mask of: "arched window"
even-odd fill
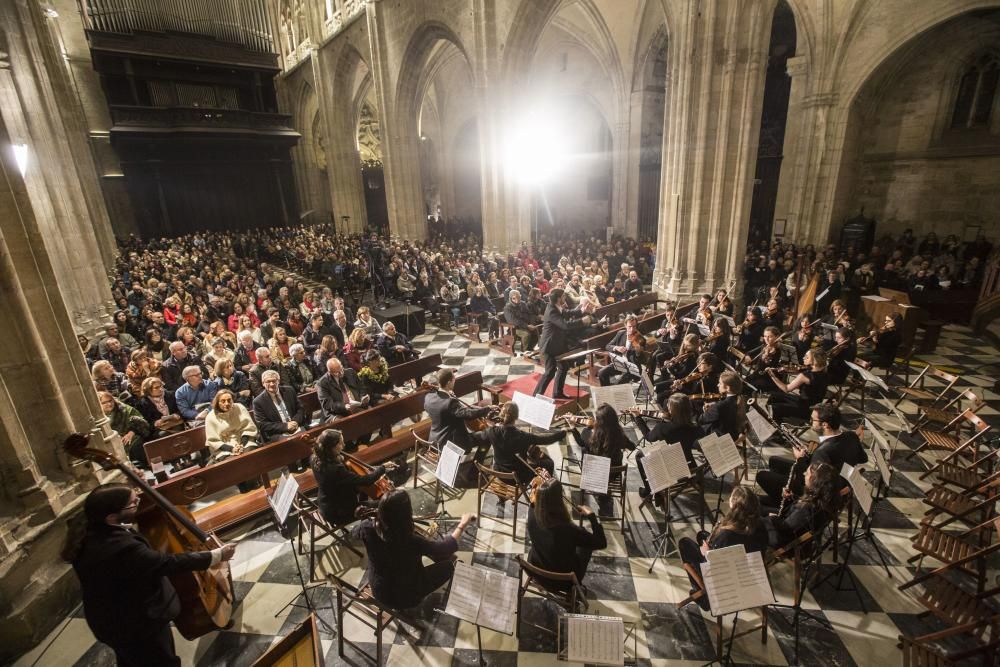
[[[954,129],[972,128],[989,126],[992,110],[994,105],[1000,72],[1000,58],[995,54],[986,54],[978,59],[964,74],[959,85],[951,126]]]

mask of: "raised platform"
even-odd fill
[[[590,385],[583,384],[578,392],[575,385],[568,382],[564,390],[569,399],[556,399],[556,415],[575,413],[586,409],[590,402],[590,394],[582,387]],[[512,400],[515,392],[519,392],[529,395],[534,395],[534,390],[541,376],[538,371],[529,375],[519,377],[498,386],[502,402]],[[554,390],[554,383],[550,383],[545,395],[551,398]]]

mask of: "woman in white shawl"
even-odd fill
[[[232,392],[228,390],[219,390],[212,402],[212,408],[205,419],[205,431],[206,443],[211,452],[211,462],[221,461],[231,456],[240,454],[257,447],[258,430],[248,410],[241,404],[235,401]]]

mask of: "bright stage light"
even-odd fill
[[[14,144],[12,146],[16,163],[23,178],[27,170],[28,151],[28,146],[25,144]]]
[[[527,115],[510,131],[506,143],[506,164],[513,176],[522,183],[533,185],[540,185],[549,181],[564,168],[567,158],[567,146],[564,132],[554,118],[535,113]]]

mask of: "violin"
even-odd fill
[[[567,424],[588,427],[594,427],[594,418],[583,415],[562,415],[562,418]]]
[[[688,352],[681,354],[677,355],[665,363],[665,367],[670,368],[676,365],[692,356],[696,354],[695,352]]]
[[[640,417],[662,421],[666,421],[668,420],[660,410],[650,410],[637,407],[630,407],[623,410],[623,414],[631,415],[636,417]]]
[[[785,373],[789,374],[805,372],[811,368],[807,365],[792,365],[788,366],[782,366],[773,370],[777,373]]]
[[[360,487],[360,490],[372,500],[377,500],[395,489],[394,483],[383,475],[371,485]],[[345,466],[354,473],[363,476],[367,475],[374,471],[374,467],[367,464],[350,454],[342,451]]]
[[[708,401],[716,401],[724,399],[724,395],[720,393],[702,393],[698,394],[690,394],[689,399],[693,401],[697,400]]]
[[[695,370],[685,377],[675,380],[672,384],[672,389],[675,390],[687,384],[698,381],[704,378],[708,373]]]
[[[846,341],[835,345],[828,351],[828,359],[838,355],[846,349],[850,345],[850,341]]]
[[[138,527],[153,548],[165,553],[174,554],[213,550],[223,545],[214,535],[206,533],[200,529],[190,512],[174,505],[146,482],[144,478],[129,464],[121,461],[111,453],[88,447],[89,435],[74,432],[65,440],[63,447],[70,456],[96,463],[106,469],[118,469],[136,486],[142,490],[142,499],[146,509],[137,516]],[[235,599],[229,563],[222,562],[208,570],[173,573],[169,578],[177,592],[181,607],[181,614],[173,621],[185,639],[193,640],[210,632],[222,630],[229,626]],[[146,499],[160,511],[153,511]]]
[[[414,534],[432,540],[440,536],[439,527],[436,521],[438,514],[413,516]],[[359,520],[371,519],[378,527],[378,508],[374,507],[369,507],[362,505],[355,510],[355,517]]]
[[[859,345],[864,344],[870,341],[877,341],[878,336],[886,332],[890,328],[889,326],[885,326],[871,331],[868,336],[858,338],[857,343]]]

